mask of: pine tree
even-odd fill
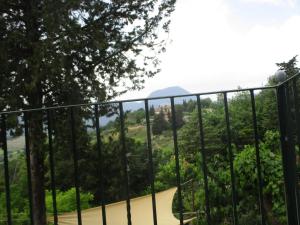
[[[163,134],[161,133],[169,128],[169,123],[166,121],[164,113],[162,109],[161,109],[159,113],[155,115],[153,120],[152,131],[153,135],[158,135]]]
[[[300,70],[297,66],[297,56],[295,56],[291,58],[288,62],[276,63],[276,64],[280,70],[283,70],[287,73],[287,77],[293,77],[291,76],[295,75],[300,72]]]
[[[155,109],[153,105],[152,104],[149,110],[149,114],[150,116],[154,116],[155,114]]]
[[[175,119],[176,125],[176,127],[177,129],[182,127],[184,125],[183,112],[183,105],[175,105],[175,115],[176,121]],[[173,122],[172,115],[170,111],[168,113],[168,121],[171,125]]]

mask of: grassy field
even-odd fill
[[[156,135],[152,136],[152,142],[153,150],[163,149],[169,151],[173,149],[172,135],[172,131],[168,130],[169,131],[165,131],[160,135]],[[141,125],[136,125],[138,126],[130,126],[128,129],[128,131],[127,136],[136,140],[136,141],[145,142],[147,141],[147,138],[146,127]]]
[[[136,125],[128,127],[127,137],[135,139],[136,141],[145,142],[146,142],[147,138],[146,129],[146,127],[141,125]]]
[[[24,136],[21,136],[13,138],[7,140],[7,142],[8,150],[11,151],[21,150],[25,148],[25,140]]]
[[[19,136],[21,137],[11,138],[7,140],[8,153],[8,157],[11,159],[20,154],[24,154],[25,144],[24,136]],[[0,151],[0,162],[3,162],[3,151]]]

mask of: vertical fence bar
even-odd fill
[[[195,193],[194,180],[192,180],[191,183],[191,187],[192,191],[191,189],[192,193],[192,212],[195,212]]]
[[[290,107],[287,100],[288,91],[285,83],[284,85],[280,85],[277,89],[277,97],[278,109],[280,132],[280,136],[282,156],[284,181],[285,187],[286,210],[287,214],[288,225],[298,225],[296,196],[295,175],[296,171],[295,164],[295,152],[291,143],[292,139],[291,132],[289,128],[289,119],[288,107]]]
[[[297,79],[293,79],[293,94],[294,102],[295,112],[296,128],[297,128],[296,131],[297,143],[298,147],[298,151],[300,151],[300,114],[299,107],[298,103],[299,105],[298,93],[297,82],[296,84]]]
[[[79,183],[79,179],[78,174],[79,176],[78,169],[78,157],[76,141],[75,121],[74,116],[74,111],[73,107],[71,107],[69,108],[70,112],[71,131],[71,144],[73,156],[74,170],[74,176],[76,195],[76,201],[77,211],[78,225],[82,225],[81,210],[80,196]]]
[[[296,131],[297,127],[294,127],[297,125],[295,119],[297,119],[293,116],[292,109],[293,106],[291,100],[291,95],[293,95],[293,88],[290,84],[292,80],[286,84],[286,92],[287,112],[288,118],[287,122],[288,126],[288,131],[287,131],[291,148],[292,153],[293,155],[292,160],[291,162],[294,167],[294,171],[288,171],[294,175],[293,179],[295,191],[296,199],[296,205],[297,219],[298,223],[296,224],[299,224],[299,210],[298,203],[299,205],[298,198],[297,178],[297,166],[296,157],[295,140],[294,131],[296,134],[297,130]],[[294,111],[295,109],[295,104],[294,106]]]
[[[176,165],[176,177],[177,183],[178,199],[179,209],[180,225],[183,225],[183,206],[182,202],[181,183],[180,173],[179,154],[178,146],[177,133],[176,115],[175,110],[174,97],[171,97],[171,105],[172,123],[173,138],[174,144],[175,161]]]
[[[120,122],[120,134],[122,149],[124,171],[125,179],[125,189],[126,199],[127,213],[128,225],[130,225],[132,224],[131,219],[131,210],[130,203],[129,184],[129,178],[128,171],[129,169],[127,157],[127,152],[126,145],[125,132],[124,115],[123,104],[121,101],[119,104]]]
[[[156,225],[157,225],[157,221],[156,202],[155,194],[154,177],[153,160],[152,149],[151,130],[150,125],[149,106],[148,100],[145,100],[145,112],[146,122],[147,136],[148,154],[148,162],[149,174],[151,186],[152,203],[153,217],[153,224]]]
[[[52,201],[54,216],[54,225],[57,225],[58,223],[57,211],[56,192],[55,169],[54,171],[55,165],[54,165],[53,146],[53,135],[52,137],[53,131],[52,124],[53,120],[52,113],[53,112],[48,109],[47,108],[47,113],[48,131],[48,141],[49,159],[50,169],[51,185],[52,197]]]
[[[11,205],[10,186],[9,175],[8,156],[7,142],[6,127],[6,116],[3,114],[2,113],[1,120],[1,135],[2,133],[1,140],[1,146],[3,150],[4,160],[4,165],[5,183],[6,202],[7,221],[7,224],[10,225],[12,224],[11,209]]]
[[[102,221],[103,225],[105,225],[107,224],[106,219],[106,212],[105,203],[104,192],[103,173],[103,167],[102,146],[100,133],[99,116],[99,111],[98,106],[99,105],[95,104],[94,112],[96,121],[96,132],[97,144],[97,148],[100,166],[99,172],[100,184],[100,194],[102,210]]]
[[[209,196],[208,182],[207,175],[206,153],[204,138],[203,122],[202,113],[202,109],[200,97],[198,94],[197,96],[198,121],[200,132],[200,151],[202,158],[202,168],[204,179],[205,199],[205,204],[206,216],[207,224],[210,225],[211,223],[210,207]]]
[[[33,215],[32,200],[32,181],[31,176],[30,155],[29,138],[28,118],[28,113],[26,112],[24,112],[24,118],[25,136],[25,149],[26,157],[27,175],[28,191],[29,197],[29,201],[30,217],[31,225],[34,225]]]
[[[263,185],[261,168],[260,151],[259,145],[258,130],[257,125],[256,106],[254,92],[254,90],[250,90],[251,102],[252,114],[252,118],[254,137],[256,154],[256,158],[257,174],[259,190],[258,194],[259,200],[259,205],[261,217],[261,224],[264,225],[266,224],[265,217],[264,205],[263,192]]]
[[[297,78],[294,78],[292,81],[292,87],[294,103],[295,116],[296,128],[296,143],[298,147],[298,152],[296,153],[296,157],[297,159],[297,154],[299,154],[300,150],[300,119],[299,104],[297,84]],[[296,172],[296,185],[297,203],[298,221],[299,224],[300,222],[300,194],[298,185],[300,181],[299,180],[299,174],[297,170]]]
[[[231,132],[228,107],[227,93],[225,92],[223,93],[224,97],[224,102],[225,118],[226,122],[227,138],[227,145],[229,154],[230,166],[231,183],[232,195],[233,214],[233,223],[234,225],[238,225],[237,205],[237,197],[235,185],[235,177],[233,165],[233,155],[231,143]]]

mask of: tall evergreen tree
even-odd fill
[[[155,114],[155,109],[153,105],[152,104],[149,110],[149,112],[150,116],[154,116]]]
[[[185,106],[181,105],[177,104],[176,106],[175,104],[175,114],[176,120],[175,118],[176,122],[176,128],[181,128],[184,124],[183,115],[184,117],[183,113],[184,109],[183,107]],[[173,122],[172,115],[171,111],[168,111],[167,115],[168,119],[168,121],[171,125]]]
[[[295,75],[300,72],[300,70],[297,66],[297,55],[293,57],[287,62],[277,63],[275,64],[280,68],[278,69],[283,70],[287,73],[287,77],[293,77],[291,76]]]
[[[162,132],[166,130],[170,127],[168,122],[165,118],[165,114],[162,108],[161,109],[159,113],[154,115],[153,123],[152,127],[152,131],[153,135],[157,135],[162,134]]]
[[[47,0],[22,0],[10,1],[0,0],[0,7],[0,97],[0,104],[1,110],[6,110],[26,108],[38,108],[55,104],[71,104],[88,102],[93,98],[98,101],[108,100],[127,90],[141,88],[145,77],[151,77],[158,72],[157,66],[159,62],[155,53],[162,51],[164,47],[164,42],[158,38],[157,31],[163,28],[167,33],[170,13],[174,10],[175,0],[151,0],[117,1],[93,0],[89,1],[77,0]],[[34,223],[41,225],[46,224],[44,181],[44,160],[43,141],[45,137],[43,130],[43,116],[40,112],[35,114],[28,114],[29,127],[31,167],[33,198]]]

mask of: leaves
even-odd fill
[[[158,37],[157,33],[163,30],[168,31],[169,17],[174,8],[175,0],[153,1],[148,0],[138,1],[106,1],[96,0],[90,1],[73,0],[69,1],[29,1],[27,5],[20,0],[11,4],[1,3],[1,33],[0,58],[1,68],[0,77],[2,81],[1,94],[4,98],[3,107],[8,106],[18,109],[22,108],[24,104],[33,109],[42,105],[81,103],[90,101],[92,97],[99,101],[108,100],[125,91],[142,87],[145,76],[153,76],[157,71],[158,58],[154,54],[164,49],[164,42]],[[40,102],[33,102],[34,94],[40,95]],[[71,98],[75,91],[80,98]],[[10,99],[12,92],[17,101]]]
[[[64,192],[62,191],[57,191],[56,194],[56,201],[58,208],[58,213],[62,213],[74,211],[77,209],[76,200],[76,192],[75,188],[72,188]],[[83,193],[81,190],[80,195],[80,200],[81,208],[82,210],[86,209],[90,207],[90,203],[94,198],[93,194],[89,193]],[[46,204],[47,212],[51,214],[53,213],[52,191],[46,191]]]

